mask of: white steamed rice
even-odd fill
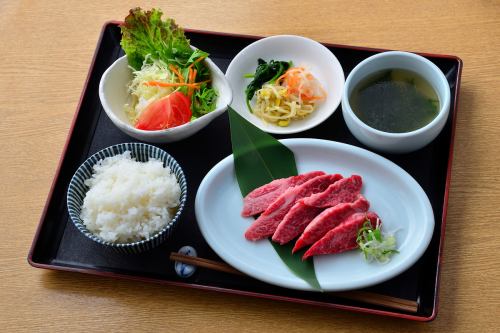
[[[164,168],[161,160],[151,159],[147,162],[139,162],[131,158],[131,152],[127,151],[122,154],[100,160],[93,168],[95,173],[84,183],[90,188],[85,197],[80,216],[88,230],[106,241],[120,243],[128,243],[148,238],[163,228],[172,218],[176,208],[179,204],[181,190],[176,178],[168,166]]]

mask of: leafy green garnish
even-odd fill
[[[197,118],[202,116],[214,110],[216,106],[216,99],[218,95],[214,88],[209,88],[206,84],[202,84],[199,90],[194,93],[192,107],[193,117]]]
[[[369,262],[375,260],[381,263],[386,263],[389,261],[392,254],[399,253],[396,249],[396,238],[392,235],[383,235],[381,229],[381,224],[378,219],[374,229],[370,220],[364,221],[363,227],[358,230],[356,241],[361,251],[363,252],[365,260]]]
[[[198,49],[192,49],[189,41],[186,37],[182,28],[177,25],[173,19],[169,18],[162,20],[162,12],[159,8],[145,11],[138,7],[130,10],[128,15],[120,26],[122,34],[121,45],[127,56],[129,65],[136,70],[141,70],[144,64],[148,64],[158,61],[176,66],[184,78],[189,78],[189,66],[196,70],[196,82],[210,81],[210,72],[208,66],[200,59],[205,59],[209,54]],[[191,99],[192,110],[194,119],[214,110],[217,92],[210,84],[204,84],[193,93]],[[184,86],[177,89],[188,96],[188,87]]]
[[[162,19],[162,11],[158,9],[153,9],[149,11],[144,11],[138,7],[130,10],[129,14],[120,26],[122,34],[121,45],[126,54],[130,66],[139,71],[148,54],[151,58],[161,60],[167,63],[173,63],[185,66],[190,60],[193,61],[200,56],[193,53],[202,53],[193,51],[190,47],[189,40],[185,37],[183,29],[177,26],[174,20],[170,18]]]
[[[265,82],[273,82],[281,76],[285,72],[290,68],[292,62],[278,61],[271,60],[268,63],[259,57],[258,61],[258,65],[252,80],[245,90],[247,106],[252,113],[249,102],[253,97],[256,91],[260,89]],[[248,78],[248,73],[243,76]]]

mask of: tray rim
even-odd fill
[[[207,290],[274,300],[285,301],[322,307],[339,309],[406,319],[422,322],[429,322],[434,320],[437,316],[439,304],[439,289],[441,277],[441,267],[443,260],[444,241],[452,166],[453,161],[456,126],[463,63],[462,59],[454,55],[437,54],[420,52],[412,52],[423,56],[448,59],[456,61],[458,65],[457,69],[456,92],[454,96],[454,106],[451,126],[450,143],[444,193],[441,223],[441,234],[438,249],[437,265],[434,289],[433,311],[430,316],[421,316],[355,306],[328,303],[264,293],[246,291],[235,289],[172,281],[91,269],[40,263],[33,260],[34,250],[44,223],[48,208],[52,198],[56,183],[61,171],[62,166],[77,119],[80,112],[83,99],[87,92],[90,78],[104,34],[108,26],[119,25],[123,21],[115,20],[104,21],[96,46],[76,109],[58,163],[35,233],[27,258],[28,264],[33,267],[50,270],[76,272],[85,274],[167,285],[183,287],[194,289]],[[265,36],[239,34],[184,28],[186,32],[208,35],[245,38],[246,39],[260,39]],[[332,47],[363,51],[380,52],[391,51],[386,49],[319,42],[328,47]]]

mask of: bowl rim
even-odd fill
[[[271,40],[282,39],[290,39],[301,40],[302,43],[309,43],[320,49],[326,51],[335,65],[338,65],[338,71],[342,78],[342,86],[337,88],[342,91],[345,87],[346,79],[344,70],[340,62],[333,52],[321,43],[313,39],[301,35],[285,34],[281,34],[279,35],[273,35],[259,39],[246,46],[238,52],[231,61],[226,71],[226,75],[231,72],[231,68],[249,51],[247,50],[257,47],[263,43],[267,43]],[[336,102],[332,104],[331,110],[324,112],[324,116],[315,122],[313,122],[300,128],[295,129],[291,129],[288,127],[280,127],[278,126],[266,127],[261,124],[252,124],[265,132],[273,134],[283,135],[299,133],[309,130],[320,125],[332,116],[341,104],[343,93],[340,93],[340,96]],[[246,119],[246,117],[235,108],[234,109]]]
[[[354,68],[350,73],[345,83],[342,99],[342,111],[348,113],[351,118],[355,122],[357,126],[361,127],[365,130],[377,135],[386,137],[400,139],[416,136],[427,131],[436,126],[445,118],[448,116],[451,96],[449,89],[445,89],[444,94],[444,100],[441,104],[438,114],[433,120],[424,126],[413,131],[398,133],[382,131],[372,127],[363,122],[353,111],[349,101],[348,89],[354,75],[355,75],[365,66],[369,63],[378,59],[388,57],[404,57],[412,59],[412,61],[419,61],[429,67],[437,76],[439,81],[449,87],[449,84],[443,72],[432,62],[424,57],[414,53],[401,51],[387,51],[376,54],[365,59],[356,66]],[[395,66],[389,68],[399,68]]]
[[[233,98],[232,94],[232,90],[230,85],[221,69],[208,57],[204,59],[212,74],[215,72],[222,81],[223,85],[227,86],[227,93],[223,95],[227,98],[227,103],[200,117],[187,123],[175,127],[159,130],[153,130],[153,131],[137,129],[130,124],[119,119],[112,110],[107,101],[106,95],[104,92],[104,85],[109,74],[116,66],[117,64],[126,60],[128,55],[123,55],[114,61],[103,73],[99,82],[98,93],[101,104],[105,112],[115,125],[124,131],[128,131],[145,137],[152,138],[166,134],[175,134],[200,122],[202,118],[210,119],[224,112],[231,103]],[[220,94],[217,98],[221,98]]]
[[[66,206],[70,219],[75,227],[84,235],[88,238],[102,245],[117,248],[125,248],[136,247],[153,241],[159,238],[166,232],[177,224],[183,211],[187,201],[187,195],[188,191],[186,178],[183,169],[173,156],[162,149],[150,144],[139,142],[125,142],[106,147],[96,152],[87,158],[77,169],[70,180],[66,194]],[[103,158],[97,158],[97,162],[93,163],[91,160],[101,154],[108,155],[104,152],[112,151],[111,155],[105,157],[115,156],[119,154],[123,154],[131,146],[137,146],[141,148],[149,148],[154,152],[158,152],[163,155],[162,162],[167,166],[172,169],[167,163],[167,159],[170,158],[172,166],[178,168],[179,172],[179,178],[176,177],[181,189],[181,194],[179,200],[180,203],[174,217],[161,229],[146,239],[136,241],[128,243],[116,243],[104,240],[90,231],[85,225],[77,212],[72,209],[69,204],[70,196],[70,191],[74,186],[77,174],[86,170],[92,175],[93,173],[92,169],[95,164]],[[148,153],[148,159],[152,155]],[[123,148],[123,152],[118,152]],[[88,176],[85,180],[89,179]]]

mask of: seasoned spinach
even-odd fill
[[[286,72],[291,65],[291,62],[280,61],[276,61],[272,60],[267,62],[259,58],[258,61],[258,65],[254,75],[253,74],[253,79],[247,87],[245,91],[246,96],[247,100],[247,105],[253,97],[256,91],[260,89],[265,82],[273,82],[281,76],[285,72]]]

